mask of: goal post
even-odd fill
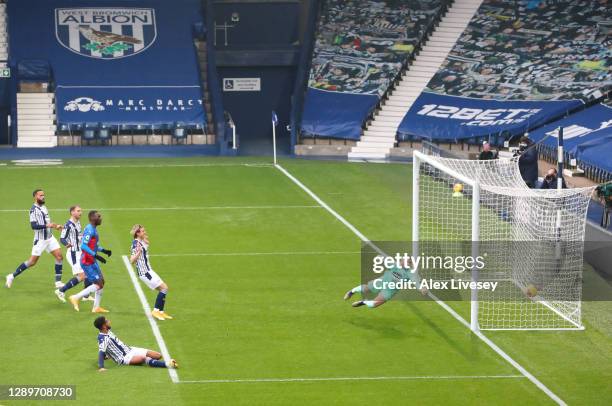
[[[484,270],[471,267],[471,282],[496,282],[499,287],[495,292],[472,289],[469,296],[462,299],[470,302],[470,325],[472,330],[582,329],[581,312],[581,299],[584,234],[587,208],[593,188],[583,188],[556,190],[535,190],[527,187],[521,177],[516,158],[481,161],[444,158],[415,151],[413,158],[412,241],[413,255],[429,254],[427,250],[435,246],[438,254],[488,255]],[[429,269],[420,276],[444,281],[457,276],[444,269]],[[559,243],[563,248],[559,258]]]

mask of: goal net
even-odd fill
[[[473,268],[460,275],[456,271],[436,267],[420,271],[421,277],[437,280],[448,280],[463,276],[463,280],[497,282],[496,290],[472,289],[461,299],[469,303],[472,329],[581,329],[581,299],[584,237],[587,208],[593,188],[584,188],[553,190],[537,190],[528,188],[520,176],[517,159],[500,159],[484,161],[453,159],[430,155],[415,151],[414,156],[413,181],[413,241],[418,252],[412,255],[484,256],[484,267],[480,269]]]

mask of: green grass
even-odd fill
[[[369,377],[421,377],[417,379],[341,381],[209,383],[172,383],[166,370],[137,367],[118,367],[109,362],[106,374],[96,372],[96,332],[92,325],[93,315],[85,311],[77,313],[54,297],[52,261],[48,255],[17,279],[11,290],[0,289],[1,352],[0,384],[76,384],[78,403],[127,404],[407,404],[552,404],[549,398],[525,378],[458,378],[470,376],[515,376],[519,373],[434,302],[391,302],[376,310],[351,308],[342,298],[343,292],[359,283],[360,240],[274,167],[242,164],[259,164],[258,160],[231,159],[169,160],[142,160],[77,161],[65,163],[76,168],[30,168],[0,167],[0,227],[5,255],[0,258],[0,268],[8,273],[29,256],[31,237],[27,216],[32,188],[45,187],[53,221],[64,222],[71,203],[102,210],[104,222],[99,230],[103,246],[113,249],[114,255],[103,269],[107,282],[102,304],[109,309],[115,333],[130,345],[158,348],[121,258],[130,248],[129,228],[136,222],[145,224],[151,237],[152,265],[170,287],[166,309],[176,319],[158,324],[170,352],[180,363],[180,381],[255,379]],[[486,334],[569,404],[608,404],[612,394],[612,331],[607,303],[585,305],[586,332],[494,332]],[[411,167],[406,165],[376,165],[288,160],[281,164],[372,240],[408,240],[411,234]],[[275,253],[279,255],[231,255],[241,253]],[[155,295],[143,285],[150,304]],[[0,400],[0,404],[29,404],[18,402]],[[137,210],[141,208],[164,208],[168,210]]]

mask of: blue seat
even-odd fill
[[[106,125],[102,123],[99,123],[97,133],[97,138],[102,141],[105,142],[111,139],[111,134],[109,126]]]

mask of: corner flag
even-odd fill
[[[272,122],[273,126],[279,125],[278,124],[278,118],[276,113],[274,112],[276,111],[272,111]]]

